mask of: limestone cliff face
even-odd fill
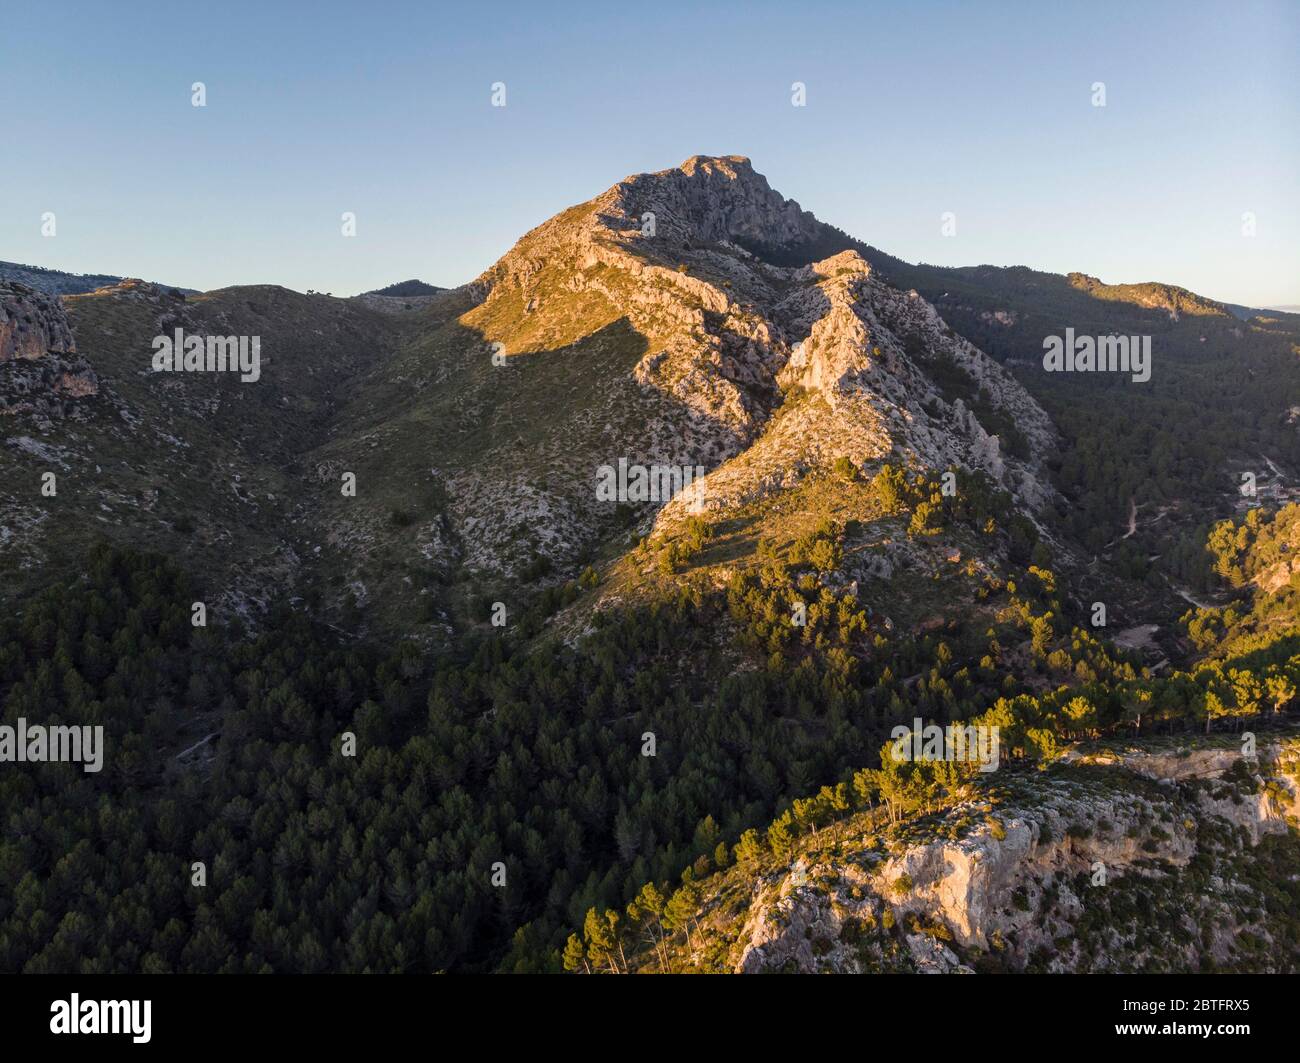
[[[61,299],[14,282],[0,282],[0,416],[23,416],[39,426],[78,412],[75,401],[98,395],[99,379],[86,360],[77,356],[75,343]]]
[[[1043,777],[1021,786],[1016,802],[996,805],[974,800],[890,843],[855,836],[851,824],[834,857],[813,851],[796,857],[787,872],[757,880],[731,955],[735,972],[900,969],[959,973],[990,960],[1002,969],[1135,970],[1155,961],[1173,970],[1232,963],[1242,930],[1248,938],[1274,944],[1255,886],[1239,878],[1243,852],[1276,836],[1295,846],[1300,806],[1300,741],[1266,742],[1253,762],[1232,749],[1163,754],[1135,751],[1091,761],[1102,773]],[[1134,904],[1142,919],[1132,928],[1124,921]],[[881,927],[898,927],[891,941]]]
[[[952,331],[923,297],[887,285],[857,252],[850,250],[801,266],[781,265],[805,249],[830,246],[835,232],[777,192],[741,156],[693,157],[674,169],[628,177],[588,203],[573,207],[533,230],[469,288],[477,304],[462,320],[513,356],[553,350],[623,322],[645,343],[630,376],[651,401],[634,437],[607,432],[608,462],[623,454],[644,454],[650,462],[706,468],[703,489],[666,506],[657,518],[661,531],[702,508],[716,515],[797,483],[809,471],[845,455],[861,465],[895,457],[936,470],[954,465],[984,471],[1032,513],[1051,499],[1040,457],[1054,452],[1055,429],[1033,398],[996,363]],[[973,410],[990,409],[1024,436],[1030,458],[1016,458]],[[475,472],[455,484],[458,492],[490,506],[492,487]],[[507,536],[510,519],[488,519],[483,558],[506,549],[492,540],[492,526]],[[584,505],[577,497],[553,508],[568,514]],[[518,492],[501,493],[503,510]]]
[[[59,298],[16,283],[0,282],[0,362],[17,359],[36,360],[50,353],[75,354],[75,343]]]
[[[531,232],[471,286],[485,306],[517,307],[521,316],[562,314],[574,293],[595,293],[650,340],[650,349],[635,370],[640,383],[669,392],[742,445],[754,441],[784,401],[784,391],[794,385],[821,392],[834,402],[854,391],[891,408],[897,441],[911,447],[913,433],[923,437],[916,449],[923,460],[938,461],[959,456],[946,452],[941,440],[954,432],[972,439],[990,469],[1001,470],[988,436],[963,405],[945,403],[948,422],[931,427],[915,406],[941,398],[918,356],[954,363],[991,402],[1017,420],[1035,444],[1049,443],[1055,434],[1045,413],[1005,370],[953,333],[924,298],[888,287],[856,252],[848,251],[800,268],[781,268],[751,254],[737,240],[768,247],[803,246],[826,230],[812,215],[772,190],[744,157],[695,157],[674,169],[627,178],[596,199],[561,214]]]
[[[815,216],[773,190],[763,176],[755,172],[749,159],[742,156],[709,157],[696,155],[674,169],[629,177],[615,187],[619,205],[610,218],[616,224],[628,216],[637,221],[648,211],[664,224],[655,234],[683,244],[730,241],[777,248],[795,246],[816,240],[822,229]]]

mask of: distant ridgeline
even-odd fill
[[[100,288],[115,286],[126,278],[112,275],[76,274],[16,263],[0,261],[0,280],[15,281],[37,290],[56,295],[82,294],[92,292]],[[171,288],[186,294],[193,294],[196,290],[159,284],[158,287]]]
[[[386,287],[368,292],[363,294],[395,297],[405,297],[436,294],[444,289],[435,287],[417,279],[411,279],[401,282],[395,283]]]

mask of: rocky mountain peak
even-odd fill
[[[628,177],[600,195],[537,226],[468,290],[476,305],[458,320],[525,368],[552,351],[589,352],[593,338],[604,336],[621,351],[622,367],[591,382],[604,396],[588,416],[605,419],[611,409],[641,411],[618,430],[607,425],[589,458],[593,468],[625,455],[641,455],[647,463],[704,470],[699,491],[663,506],[653,526],[665,534],[699,511],[718,516],[772,497],[842,457],[866,468],[894,457],[918,468],[981,470],[1034,511],[1049,498],[1039,459],[1010,459],[997,426],[1012,425],[1032,443],[1031,454],[1050,453],[1054,432],[1046,414],[1015,380],[987,356],[953,332],[924,297],[889,285],[855,249],[808,260],[816,249],[833,247],[829,228],[771,187],[744,156],[696,156],[673,168]],[[475,536],[475,564],[490,566],[519,534],[510,512],[521,492],[517,483],[489,483],[475,470],[452,488],[500,514]],[[580,476],[568,486],[564,506],[528,519],[533,528],[563,519],[566,528],[596,525],[588,478]],[[558,526],[543,540],[565,539]]]
[[[654,214],[656,233],[693,243],[729,241],[749,247],[782,247],[810,240],[819,235],[820,225],[813,215],[771,188],[765,177],[754,170],[748,158],[739,155],[715,156],[694,155],[676,168],[629,177],[614,188],[622,212],[640,227],[644,213]]]
[[[737,171],[743,170],[753,174],[752,162],[748,157],[740,155],[712,156],[696,154],[684,161],[678,168],[689,176],[693,176],[697,170],[712,171],[716,170],[733,179],[737,178]]]

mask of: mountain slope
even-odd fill
[[[1108,286],[1079,274],[1064,278],[1022,269],[914,267],[850,238],[775,192],[743,157],[694,157],[674,169],[634,176],[541,224],[470,285],[427,295],[340,300],[258,287],[183,297],[135,281],[66,300],[82,361],[69,375],[48,356],[40,371],[70,392],[42,402],[65,415],[56,419],[15,398],[6,425],[14,477],[33,454],[122,457],[124,481],[103,474],[68,480],[59,500],[87,527],[133,545],[180,538],[175,548],[203,555],[220,594],[268,575],[334,613],[357,603],[381,626],[440,641],[450,626],[485,622],[484,601],[507,600],[514,611],[593,564],[622,595],[662,580],[637,542],[677,549],[704,524],[720,545],[698,557],[715,583],[762,542],[804,534],[786,526],[789,496],[807,481],[820,511],[844,523],[855,503],[829,471],[841,459],[868,480],[887,462],[935,478],[951,467],[985,475],[1060,558],[1078,595],[1098,596],[1078,546],[1108,556],[1133,508],[1137,532],[1111,569],[1146,581],[1106,595],[1136,619],[1157,583],[1165,613],[1176,599],[1148,570],[1162,516],[1183,536],[1163,563],[1165,580],[1199,581],[1197,524],[1231,508],[1232,465],[1261,450],[1287,469],[1300,455],[1300,437],[1273,376],[1296,373],[1285,316],[1244,324],[1218,305],[1169,286]],[[1036,367],[1043,336],[1068,325],[1083,330],[1156,332],[1158,369],[1149,386],[1046,374]],[[147,371],[152,338],[175,328],[261,336],[269,370],[258,383]],[[82,537],[26,492],[9,493],[3,524],[19,567],[29,569]],[[688,497],[650,501],[599,499],[599,470],[620,464],[703,473]],[[222,559],[242,532],[258,530],[252,565]],[[1108,461],[1100,436],[1132,453],[1152,453],[1151,463]],[[1244,426],[1221,396],[1274,412]],[[986,539],[964,547],[997,561],[1008,543]],[[174,478],[163,518],[148,500]],[[10,359],[13,394],[32,391]],[[358,477],[355,498],[339,490],[346,472]]]
[[[321,453],[336,461],[383,421],[387,463],[400,462],[404,480],[433,480],[447,493],[445,511],[413,513],[419,543],[450,536],[467,576],[486,583],[511,579],[538,563],[571,574],[590,559],[617,555],[629,519],[645,532],[660,505],[601,501],[595,491],[599,468],[618,464],[697,469],[707,474],[694,494],[665,509],[656,535],[669,534],[684,509],[718,522],[742,506],[793,488],[810,471],[844,458],[871,470],[890,457],[915,468],[981,470],[1034,511],[1051,496],[1038,455],[1051,451],[1054,434],[1048,418],[1012,377],[945,326],[923,299],[891,289],[854,253],[798,269],[771,264],[742,247],[742,242],[803,240],[812,217],[772,191],[746,160],[695,158],[672,170],[628,178],[593,200],[569,209],[525,235],[507,255],[463,291],[444,296],[411,321],[414,334],[341,415],[339,436]],[[334,517],[344,525],[366,517],[339,504]],[[1007,453],[996,433],[1019,437],[1015,453]]]
[[[59,300],[7,285],[0,336],[1,701],[6,724],[52,713],[104,722],[115,755],[102,775],[58,763],[4,776],[0,967],[30,970],[556,970],[570,929],[595,929],[567,958],[611,964],[599,916],[624,913],[632,959],[645,942],[689,968],[1132,968],[1210,963],[1281,970],[1297,947],[1291,746],[1256,773],[1217,760],[1232,727],[1280,733],[1300,682],[1294,571],[1296,512],[1256,508],[1286,493],[1285,454],[1256,497],[1121,495],[1153,481],[1171,491],[1223,479],[1264,440],[1285,442],[1293,354],[1286,322],[1188,311],[1187,293],[1117,290],[1115,299],[1033,271],[915,267],[851,246],[731,155],[633,177],[540,225],[475,281],[408,307],[255,286],[188,296],[134,281]],[[1045,330],[1080,322],[1098,330],[1151,330],[1162,342],[1154,386],[1044,378],[1032,361]],[[946,761],[900,765],[879,752],[892,728],[920,718],[1001,727],[1006,769],[983,786]],[[259,373],[154,372],[155,340],[185,335],[258,337]],[[1098,738],[1121,744],[1103,759],[1126,762],[1144,747],[1167,776],[1208,749],[1216,780],[1149,783],[1119,763],[1062,763],[1067,746]],[[198,854],[211,854],[209,901],[177,903],[178,874]],[[1189,611],[1168,580],[1198,569],[1215,604]],[[654,933],[657,907],[634,900],[648,884],[671,894],[673,941]],[[608,492],[608,470],[639,467],[656,491]],[[1090,898],[1081,878],[1098,858],[1115,871],[1113,893]],[[1225,930],[1189,942],[1188,912]],[[1170,768],[1164,736],[1199,744]],[[192,626],[192,601],[209,604],[208,627]],[[1245,511],[1209,533],[1195,521]],[[67,890],[69,867],[97,890]]]
[[[213,595],[239,604],[297,586],[303,561],[325,534],[309,528],[321,489],[316,473],[300,464],[303,455],[324,436],[338,389],[369,366],[388,341],[388,317],[343,301],[304,296],[273,288],[229,289],[188,298],[136,280],[64,301],[23,298],[46,313],[55,331],[80,337],[78,362],[56,353],[0,361],[0,396],[4,396],[4,446],[0,446],[0,522],[10,593],[20,592],[49,569],[75,565],[81,551],[100,537],[141,548],[165,550],[208,578]],[[242,384],[234,373],[154,373],[152,339],[179,329],[190,335],[261,336],[261,384]],[[41,494],[41,474],[55,473],[54,496]],[[50,381],[39,392],[29,382],[34,372]]]

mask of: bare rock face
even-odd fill
[[[36,427],[48,427],[53,422],[67,418],[82,419],[86,415],[80,401],[99,395],[100,389],[98,377],[87,361],[77,356],[66,357],[51,353],[40,359],[14,359],[0,364],[0,417],[25,417]]]
[[[1259,934],[1257,901],[1246,884],[1233,879],[1243,851],[1300,823],[1300,739],[1264,742],[1258,757],[1244,761],[1237,751],[1208,749],[1164,753],[1136,750],[1084,762],[1116,767],[1150,782],[1130,788],[1113,777],[1089,782],[1044,777],[1013,806],[957,805],[930,829],[881,847],[875,838],[840,844],[838,857],[809,852],[795,857],[787,872],[758,880],[731,958],[736,973],[846,971],[892,967],[928,973],[963,973],[976,956],[994,953],[1010,969],[1022,969],[1037,956],[1052,955],[1051,970],[1139,969],[1147,945],[1107,919],[1092,919],[1093,945],[1075,941],[1077,928],[1112,889],[1134,882],[1171,924],[1197,930],[1163,956],[1177,969],[1196,970],[1205,954],[1222,963],[1239,928]],[[1198,855],[1218,884],[1208,893],[1178,885]],[[905,952],[890,957],[879,948],[881,925],[904,927]]]
[[[1091,795],[1086,799],[1044,788],[1046,800],[1037,809],[1020,811],[1000,822],[997,829],[984,825],[959,842],[936,842],[912,848],[881,866],[884,880],[891,883],[905,873],[915,885],[915,896],[901,907],[933,910],[952,929],[957,943],[988,948],[993,931],[1037,930],[1031,920],[1022,920],[1005,904],[1012,890],[1026,883],[1028,905],[1035,910],[1041,883],[1046,877],[1066,873],[1086,873],[1099,864],[1118,871],[1141,859],[1148,832],[1142,825],[1152,814],[1152,803],[1134,795]],[[1161,861],[1170,866],[1184,867],[1197,849],[1191,832],[1180,821],[1165,832],[1170,835],[1159,848]],[[1090,826],[1087,835],[1079,830],[1079,823]]]
[[[75,343],[60,299],[17,283],[0,282],[0,362],[18,359],[34,360],[50,354],[75,354]]]
[[[98,395],[99,383],[96,374],[87,362],[76,354],[75,342],[60,298],[13,282],[0,282],[0,416],[25,416],[38,426],[78,413],[77,400]]]
[[[985,472],[1033,513],[1053,497],[1040,457],[1054,451],[1055,429],[1033,398],[998,364],[953,332],[924,298],[889,286],[854,249],[806,265],[786,265],[845,238],[771,188],[743,156],[693,157],[673,169],[630,176],[587,203],[570,208],[525,235],[507,254],[466,289],[478,304],[461,320],[512,356],[559,349],[619,326],[643,343],[631,372],[648,418],[630,436],[608,431],[602,463],[626,454],[646,454],[650,462],[705,468],[704,488],[659,510],[660,530],[702,508],[717,513],[795,485],[811,471],[844,456],[864,465],[896,457],[935,470],[955,465]],[[452,480],[456,495],[473,496],[484,519],[483,557],[508,556],[511,493],[472,470]],[[975,407],[991,410],[1025,436],[1030,457],[1018,460],[974,413]],[[584,500],[552,500],[551,511],[583,521]],[[938,384],[940,379],[964,381],[965,399]],[[539,527],[541,542],[556,538]]]
[[[772,189],[765,178],[754,171],[749,159],[741,156],[708,157],[695,155],[675,169],[630,177],[616,186],[625,213],[638,220],[647,212],[656,215],[656,235],[684,242],[702,243],[726,241],[777,248],[809,242],[818,236],[820,227],[814,216]]]
[[[969,381],[971,392],[1017,425],[1035,454],[1050,453],[1056,432],[1042,409],[1005,370],[949,329],[931,305],[914,292],[902,292],[885,283],[856,251],[847,250],[802,267],[777,266],[745,249],[798,249],[827,243],[827,229],[810,214],[772,190],[746,159],[733,156],[711,159],[696,156],[676,169],[627,179],[610,191],[601,218],[627,252],[646,263],[640,272],[699,306],[694,341],[653,352],[657,372],[646,381],[679,385],[731,398],[725,408],[705,402],[699,412],[726,421],[748,446],[716,472],[704,493],[718,509],[787,481],[770,475],[779,468],[807,470],[843,454],[866,463],[896,452],[933,469],[955,464],[983,471],[1015,493],[1030,510],[1042,507],[1051,496],[1036,460],[1013,462],[959,396],[950,402],[935,384],[933,369],[953,367]],[[812,393],[818,400],[793,411],[793,393]]]

